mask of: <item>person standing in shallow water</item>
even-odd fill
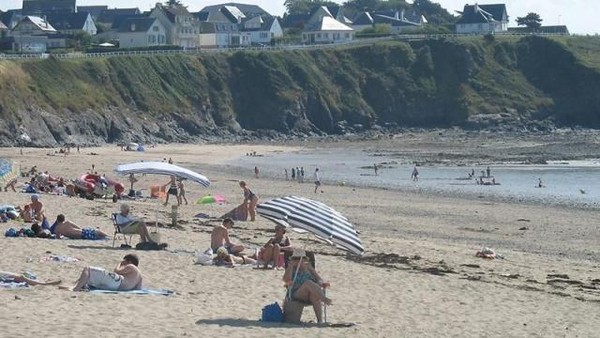
[[[259,169],[256,165],[254,169],[255,177],[256,178],[258,179],[259,177]]]
[[[313,176],[315,186],[314,193],[317,193],[318,188],[321,186],[319,171],[319,170],[320,169],[316,168],[314,173]]]
[[[412,180],[416,182],[417,180],[418,182],[418,177],[419,173],[416,166],[415,166],[412,172],[411,176]]]
[[[296,173],[295,168],[292,167],[291,170],[291,177],[292,181],[294,181],[296,177]]]
[[[378,167],[376,163],[373,165],[375,176],[378,176]]]

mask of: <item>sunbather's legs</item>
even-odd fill
[[[61,281],[60,280],[54,281],[46,281],[46,282],[39,280],[35,280],[16,274],[11,274],[11,277],[14,281],[19,282],[24,282],[28,284],[33,286],[40,285],[55,285],[61,283]]]
[[[309,302],[313,305],[313,309],[319,323],[323,323],[323,317],[322,304],[320,303],[324,303],[327,305],[331,305],[332,303],[331,299],[327,298],[319,285],[312,281],[305,281],[300,287],[294,294],[294,298],[301,301]]]
[[[229,249],[230,253],[236,255],[237,255],[245,249],[245,247],[244,246],[240,244],[235,244],[237,245],[232,245]]]
[[[79,291],[83,289],[89,282],[90,275],[90,271],[89,267],[85,267],[82,271],[82,272],[79,278],[76,282],[76,283],[71,290],[74,291]]]

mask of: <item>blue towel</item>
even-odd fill
[[[128,294],[145,295],[149,294],[169,296],[174,294],[174,291],[166,289],[144,289],[140,290],[122,291],[103,290],[99,289],[91,289],[90,291],[91,293],[106,294]]]

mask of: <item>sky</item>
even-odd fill
[[[571,33],[582,34],[600,34],[600,22],[597,18],[600,11],[600,0],[507,0],[491,1],[483,0],[466,2],[465,0],[432,0],[439,3],[451,13],[462,9],[466,3],[472,4],[476,2],[482,4],[503,3],[507,5],[507,9],[510,20],[509,26],[516,26],[515,19],[520,16],[524,16],[529,12],[535,12],[541,15],[544,25],[567,25]],[[284,0],[240,0],[236,1],[228,0],[180,0],[191,11],[198,11],[205,6],[228,2],[235,2],[259,5],[268,12],[274,15],[283,15],[284,9]],[[111,8],[120,7],[138,7],[141,11],[149,10],[157,2],[149,0],[78,0],[76,5],[107,5]],[[22,0],[0,0],[0,10],[14,9],[22,7]],[[333,0],[340,3],[344,0]]]

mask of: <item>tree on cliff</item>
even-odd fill
[[[284,4],[287,10],[287,14],[305,14],[310,12],[314,8],[318,6],[338,6],[340,5],[332,1],[322,0],[285,0]]]
[[[450,24],[455,22],[456,18],[440,5],[429,0],[414,0],[413,7],[417,9],[421,14],[425,16],[430,24],[439,25]]]
[[[527,26],[528,28],[535,29],[541,27],[541,22],[544,21],[540,18],[539,14],[533,12],[529,12],[526,16],[522,17],[517,17],[516,21],[519,26]]]
[[[168,7],[176,7],[183,6],[183,4],[178,0],[169,0],[165,2],[165,5]]]

